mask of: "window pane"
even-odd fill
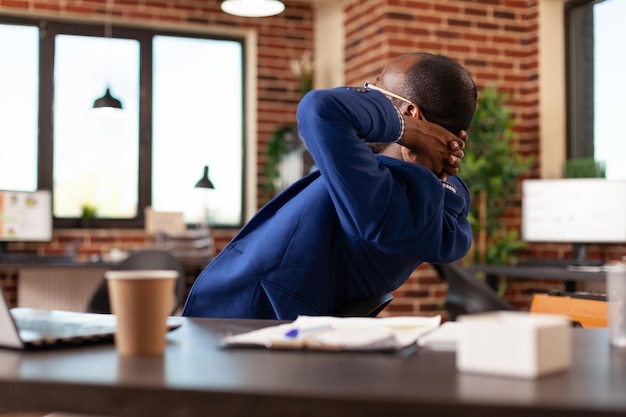
[[[211,225],[240,225],[242,216],[243,134],[243,74],[242,45],[237,41],[199,39],[164,36],[156,36],[154,40],[153,85],[153,144],[152,203],[155,211],[183,211],[188,223],[200,222],[206,204]],[[215,189],[195,189],[194,185],[202,177],[204,165],[209,166],[209,177],[214,185]]]
[[[135,40],[63,35],[57,35],[55,39],[53,163],[54,193],[54,213],[56,217],[79,217],[82,204],[88,204],[96,206],[98,218],[133,218],[137,216],[138,205],[139,115],[139,43]],[[123,110],[110,113],[92,108],[94,100],[104,95],[106,87],[110,87],[111,94],[122,102]]]
[[[39,30],[35,27],[4,25],[0,24],[0,106],[0,176],[0,189],[24,190],[28,191],[37,189],[37,117],[39,81],[38,76]]]
[[[594,143],[595,153],[595,158],[606,162],[607,169],[606,174],[609,179],[626,179],[626,165],[623,161],[623,156],[620,151],[626,140],[622,123],[626,110],[626,105],[624,99],[626,95],[626,77],[624,77],[624,68],[626,68],[626,56],[623,52],[623,39],[626,39],[626,26],[622,20],[626,15],[626,0],[610,0],[594,5],[594,65],[595,139]]]

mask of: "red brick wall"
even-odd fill
[[[346,6],[346,79],[348,83],[359,84],[366,79],[373,80],[384,64],[390,59],[406,52],[422,51],[443,54],[454,58],[470,71],[479,89],[494,86],[510,93],[513,98],[510,104],[519,120],[517,148],[521,153],[539,153],[538,76],[538,7],[536,1],[486,0],[482,1],[449,0],[437,1],[375,0],[358,1],[353,0]]]

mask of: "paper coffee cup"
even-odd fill
[[[114,270],[104,273],[107,280],[111,308],[117,319],[117,328],[115,336],[115,344],[119,355],[162,355],[165,347],[167,328],[166,320],[171,310],[175,284],[179,272],[172,270]]]

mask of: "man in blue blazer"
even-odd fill
[[[421,262],[448,263],[463,257],[471,245],[471,229],[467,219],[470,202],[467,186],[456,176],[463,153],[467,129],[472,119],[476,103],[476,87],[469,73],[454,61],[440,55],[416,53],[400,56],[387,65],[377,79],[376,86],[311,91],[302,99],[297,112],[299,132],[319,169],[295,183],[263,207],[206,268],[194,283],[183,311],[184,316],[283,319],[294,319],[299,315],[328,315],[350,300],[377,295],[399,288]]]

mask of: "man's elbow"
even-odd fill
[[[469,251],[473,243],[471,226],[469,224],[462,226],[458,225],[447,233],[445,233],[440,248],[439,253],[435,255],[433,259],[428,261],[435,263],[449,263],[457,261],[463,258]]]

